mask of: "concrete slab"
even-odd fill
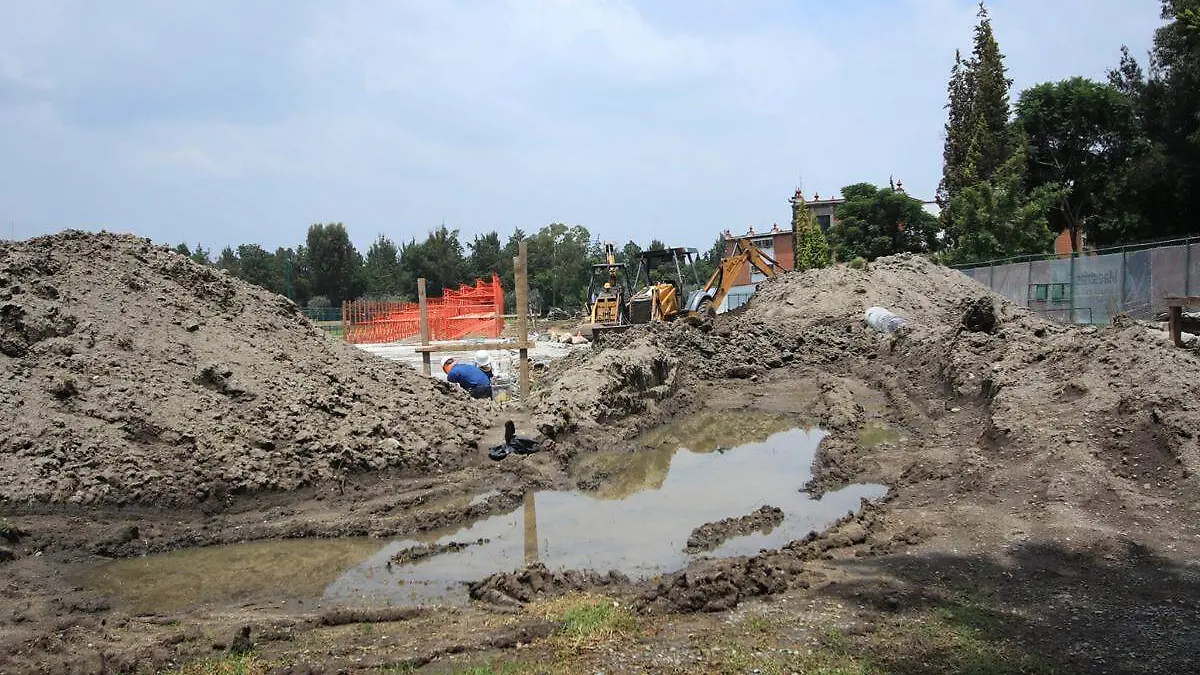
[[[365,351],[387,359],[407,363],[420,373],[421,367],[421,355],[416,350],[417,344],[383,343],[381,344],[361,344],[357,346]],[[480,340],[478,349],[486,349],[491,360],[497,379],[503,380],[516,379],[519,356],[517,349],[506,350],[489,349],[483,344],[485,340]],[[544,363],[567,356],[573,350],[590,349],[590,345],[568,345],[546,341],[532,343],[534,347],[528,351],[531,363]],[[433,355],[432,364],[432,377],[445,380],[445,376],[439,365],[447,358],[473,360],[477,349],[467,349],[462,351],[441,352]]]

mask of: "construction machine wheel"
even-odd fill
[[[715,311],[712,306],[712,299],[708,297],[704,297],[700,302],[697,308],[697,314],[704,319],[709,319],[715,316]]]

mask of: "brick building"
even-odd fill
[[[783,271],[791,271],[795,266],[794,232],[791,227],[783,228],[774,223],[771,227],[762,229],[751,227],[740,233],[727,229],[723,232],[726,242],[726,255],[732,254],[738,238],[749,238],[752,243],[777,261]],[[797,190],[790,200],[794,222],[796,212],[802,205],[812,213],[821,227],[826,233],[835,220],[835,210],[845,199],[822,199],[815,193],[810,201],[804,200],[801,191]],[[716,311],[725,311],[739,307],[753,294],[758,282],[766,278],[750,265],[739,277],[721,307]]]

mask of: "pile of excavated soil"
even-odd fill
[[[1174,348],[1164,333],[1121,318],[1105,327],[1063,325],[1016,306],[960,273],[915,255],[880,259],[861,271],[847,266],[787,274],[763,284],[745,308],[697,326],[682,322],[638,328],[608,338],[578,370],[625,363],[650,349],[677,361],[675,391],[695,393],[694,406],[714,397],[740,405],[796,411],[798,421],[815,418],[832,433],[820,446],[812,486],[817,492],[853,481],[883,482],[893,488],[890,502],[871,516],[870,527],[847,524],[855,532],[843,542],[828,537],[748,558],[703,562],[675,575],[645,595],[646,606],[682,610],[724,608],[744,597],[777,591],[802,571],[796,562],[827,554],[824,544],[857,547],[858,554],[885,554],[900,546],[919,546],[930,556],[1017,557],[1033,544],[1062,552],[1063,559],[1046,564],[1070,566],[1074,558],[1120,541],[1129,544],[1120,550],[1150,550],[1166,564],[1186,564],[1200,553],[1200,512],[1195,497],[1200,487],[1200,358],[1194,350]],[[1016,605],[1059,592],[1056,582],[1033,570],[1006,590],[1006,601]],[[908,327],[886,336],[865,325],[864,314],[871,306],[882,306],[907,319]],[[872,446],[858,440],[868,421],[904,429],[905,442]],[[1120,616],[1123,599],[1116,597],[1106,603],[1105,616]],[[673,398],[655,398],[655,410],[670,410]],[[901,572],[904,555],[880,563]],[[916,582],[937,583],[934,575]]]
[[[10,504],[183,504],[259,490],[287,490],[361,471],[393,468],[424,473],[458,463],[467,448],[477,446],[486,420],[483,409],[464,393],[329,338],[307,321],[290,301],[133,236],[68,232],[0,246],[0,454],[0,502]]]

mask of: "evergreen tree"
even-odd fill
[[[943,176],[938,188],[936,197],[939,205],[944,209],[950,203],[950,199],[969,183],[964,174],[973,172],[973,168],[966,165],[967,159],[966,149],[970,137],[968,123],[971,117],[971,93],[968,86],[966,67],[960,51],[956,50],[948,90],[948,118],[945,127],[945,138],[943,154]]]
[[[367,251],[363,272],[367,295],[376,298],[387,299],[405,297],[405,289],[401,286],[402,278],[398,247],[387,237],[380,234]],[[411,298],[414,293],[407,296]]]
[[[342,223],[311,225],[307,235],[308,262],[311,267],[313,294],[324,296],[336,307],[346,300],[353,299],[361,293],[363,286],[361,272],[362,259],[351,242],[347,231]]]
[[[796,269],[800,270],[811,269],[819,269],[829,266],[831,259],[831,252],[829,244],[824,232],[815,218],[810,217],[804,240],[804,248],[796,254]]]
[[[506,256],[498,233],[493,231],[482,235],[477,235],[469,245],[470,253],[468,260],[469,273],[472,278],[488,280],[493,273],[504,277],[506,270],[512,266],[511,256]]]
[[[1059,204],[1064,190],[1053,184],[1038,186],[1027,192],[1025,184],[1027,160],[1027,153],[1022,146],[991,179],[962,189],[951,201],[946,210],[958,227],[958,238],[955,248],[948,253],[947,260],[958,264],[1042,252],[1050,246],[1053,236],[1048,226],[1049,214]]]
[[[1012,81],[1007,76],[1003,57],[994,36],[986,8],[981,1],[978,14],[980,21],[976,27],[973,54],[967,70],[966,82],[970,92],[970,136],[968,144],[968,168],[974,159],[974,176],[964,173],[964,179],[989,180],[1011,155],[1011,143],[1009,135],[1009,90]]]
[[[799,264],[799,258],[806,245],[806,236],[810,230],[809,225],[813,217],[801,190],[797,189],[790,201],[792,208],[793,251],[796,258],[796,269],[800,269]]]

